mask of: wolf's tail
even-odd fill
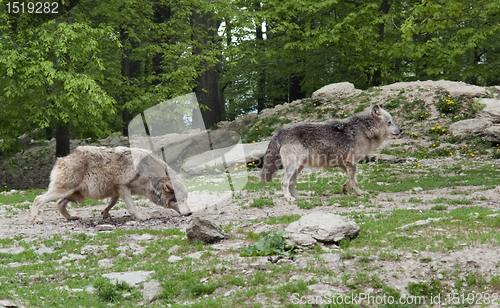
[[[281,164],[281,160],[280,151],[281,145],[279,135],[279,133],[274,136],[269,144],[266,152],[264,156],[264,160],[263,167],[261,175],[261,179],[264,183],[268,183],[271,181],[274,174],[277,171]]]

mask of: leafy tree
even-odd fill
[[[32,27],[37,21],[33,14],[22,14],[13,17],[4,13],[1,17],[2,43],[0,47],[1,78],[0,85],[0,98],[4,111],[0,116],[3,124],[0,128],[0,134],[4,140],[2,147],[7,148],[14,143],[18,135],[35,128],[44,129],[55,123],[58,129],[58,136],[64,136],[61,131],[69,129],[79,136],[96,137],[109,133],[108,125],[103,121],[103,113],[114,113],[115,100],[104,91],[101,86],[106,71],[104,57],[106,49],[118,48],[119,44],[116,36],[109,27],[91,27],[87,23],[71,21],[72,15],[60,16]],[[69,154],[69,144],[61,146],[61,141],[69,142],[69,139],[56,139],[57,157]]]

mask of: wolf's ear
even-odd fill
[[[171,182],[172,181],[168,181],[164,183],[164,184],[167,189],[168,190],[173,192],[174,190],[174,188]]]
[[[383,109],[383,104],[381,102],[379,105],[380,109]]]
[[[373,109],[372,107],[372,112],[373,114],[378,115],[380,114],[381,107],[378,105],[374,105]]]

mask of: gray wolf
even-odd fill
[[[40,206],[52,200],[59,199],[57,206],[60,213],[68,220],[80,219],[67,213],[66,206],[68,202],[75,202],[84,203],[85,198],[96,199],[111,198],[106,207],[102,212],[103,218],[110,218],[109,211],[116,203],[119,197],[123,199],[130,214],[138,220],[146,220],[150,218],[148,215],[138,212],[131,195],[143,195],[156,204],[162,206],[173,209],[183,215],[190,215],[191,211],[187,204],[187,192],[181,176],[176,173],[165,163],[156,157],[149,151],[137,148],[118,147],[114,148],[86,146],[80,146],[71,154],[62,158],[58,158],[51,173],[48,192],[36,198],[31,207],[31,217],[32,223],[44,223],[38,216],[38,211]]]
[[[398,135],[403,131],[393,123],[391,115],[383,109],[383,105],[379,104],[344,119],[333,119],[317,123],[299,123],[279,131],[272,139],[265,154],[261,178],[264,183],[269,183],[275,173],[282,164],[285,172],[281,184],[285,199],[290,202],[293,198],[300,199],[295,186],[297,176],[305,166],[330,168],[338,167],[347,173],[347,180],[343,186],[342,192],[346,194],[351,186],[355,194],[360,195],[365,193],[359,189],[356,177],[356,163],[362,159],[371,151],[380,146],[389,135]]]

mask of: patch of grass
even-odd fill
[[[440,281],[436,279],[432,279],[431,281],[427,282],[409,282],[407,287],[406,287],[409,293],[415,296],[425,296],[426,298],[430,298],[438,295],[443,292],[443,287]]]
[[[126,292],[133,292],[135,289],[124,282],[118,282],[112,283],[110,279],[101,277],[94,282],[94,288],[97,288],[95,293],[101,302],[109,303],[113,302],[117,302],[123,300],[124,298],[123,294]]]
[[[263,209],[265,206],[270,207],[274,206],[274,203],[271,197],[262,197],[254,199],[250,206],[253,207],[260,208],[258,209]]]
[[[448,209],[448,207],[444,205],[437,205],[435,206],[434,206],[430,209],[432,210],[439,211],[443,211]]]
[[[304,209],[311,209],[317,206],[322,206],[323,204],[321,199],[316,197],[312,197],[314,198],[305,199],[301,199],[297,201],[297,204],[299,208]]]

